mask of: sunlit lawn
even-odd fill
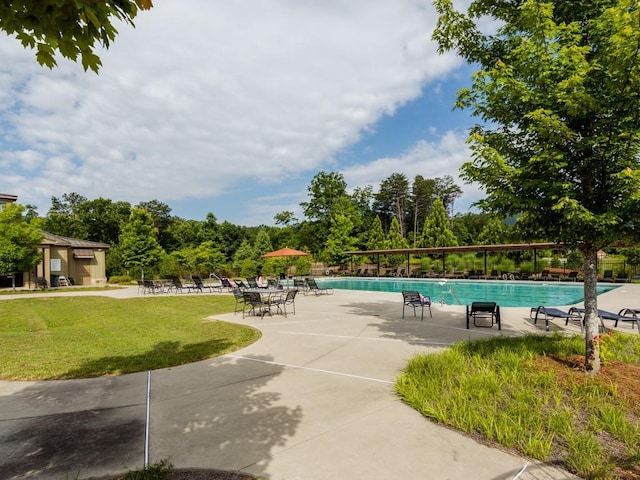
[[[254,342],[261,336],[258,331],[249,327],[211,320],[206,318],[233,310],[234,300],[231,295],[202,295],[194,296],[169,296],[126,299],[114,299],[97,296],[29,298],[0,301],[0,380],[32,380],[92,377],[127,373],[168,367],[218,356],[239,349]]]

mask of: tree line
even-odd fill
[[[404,174],[394,173],[381,182],[375,193],[373,186],[357,187],[350,193],[342,173],[320,171],[311,180],[306,201],[300,203],[304,217],[301,221],[289,210],[274,215],[273,225],[241,226],[227,221],[219,222],[214,213],[209,212],[204,220],[185,219],[174,215],[169,205],[158,200],[143,201],[132,206],[129,202],[102,198],[90,199],[77,193],[67,193],[51,199],[51,206],[46,215],[40,216],[35,207],[28,205],[23,208],[25,221],[53,234],[84,240],[106,243],[111,246],[107,254],[107,276],[121,275],[140,276],[144,270],[147,275],[182,274],[221,272],[248,275],[266,267],[275,271],[284,267],[281,260],[274,259],[271,266],[260,255],[285,246],[300,249],[312,254],[312,259],[330,264],[346,264],[351,258],[343,252],[352,250],[463,245],[481,242],[496,243],[512,241],[510,230],[504,223],[485,214],[467,213],[452,216],[454,202],[463,192],[450,176],[427,178],[417,174],[411,182]],[[297,261],[303,264],[311,259],[302,258]]]

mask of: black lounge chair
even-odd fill
[[[202,292],[206,289],[211,293],[212,293],[214,288],[220,288],[221,290],[222,286],[221,285],[217,286],[212,285],[208,283],[204,283],[202,277],[198,275],[194,275],[193,277],[192,275],[192,280],[194,283],[193,289],[199,291],[197,292]]]
[[[614,327],[617,327],[619,321],[628,321],[632,322],[632,328],[638,326],[640,334],[640,320],[637,315],[640,311],[640,310],[630,309],[622,309],[618,314],[603,310],[598,309],[598,315],[603,330],[605,329],[604,320],[610,320],[615,321]],[[574,307],[570,311],[574,311],[579,313],[582,318],[585,312],[585,308],[579,308]]]
[[[611,270],[605,270],[603,273],[603,277],[601,281],[606,282],[614,282],[614,278],[613,271]]]
[[[302,279],[293,279],[293,285],[294,289],[296,289],[301,290],[306,296],[306,294],[308,290],[308,286],[306,282]]]
[[[562,279],[565,281],[572,281],[576,283],[579,272],[577,271],[570,271],[568,275]]]
[[[539,306],[536,308],[532,308],[530,316],[535,310],[534,324],[537,324],[537,321],[540,314],[544,315],[546,330],[549,331],[549,318],[563,318],[566,320],[565,325],[567,325],[569,320],[574,320],[579,321],[581,329],[582,331],[583,327],[583,320],[581,315],[576,311],[572,309],[568,312],[563,311],[557,308],[551,307]]]
[[[619,311],[620,318],[619,320],[624,321],[632,321],[632,330],[636,325],[638,328],[638,332],[640,335],[640,309],[624,308]],[[617,318],[614,327],[618,326],[618,319]]]
[[[424,309],[426,306],[429,310],[430,317],[432,317],[431,304],[431,300],[429,296],[424,297],[420,295],[419,291],[402,291],[403,299],[403,305],[402,318],[405,319],[405,307],[409,307],[413,308],[415,318],[416,314],[416,309],[419,308],[421,309],[421,320],[425,319],[424,318]]]
[[[629,280],[628,275],[624,272],[620,272],[622,273],[618,273],[615,278],[614,283],[627,283]]]
[[[500,331],[501,329],[501,324],[500,309],[496,302],[472,302],[472,304],[466,306],[466,328],[470,329],[470,321],[473,317],[473,324],[477,327],[493,327],[495,321]],[[476,323],[478,319],[485,320],[491,320],[489,325],[480,324]]]
[[[307,285],[307,293],[311,292],[317,295],[326,294],[332,294],[334,289],[329,288],[319,287],[315,279],[311,278],[306,278],[305,281]]]

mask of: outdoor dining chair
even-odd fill
[[[472,302],[472,304],[466,306],[466,328],[469,330],[471,318],[475,327],[493,327],[494,323],[498,325],[498,330],[501,330],[501,326],[500,309],[496,302]],[[478,325],[478,320],[482,320],[485,322]],[[485,324],[488,320],[491,324]]]

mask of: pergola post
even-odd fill
[[[484,253],[484,274],[486,277],[487,273],[487,251],[485,248]]]

